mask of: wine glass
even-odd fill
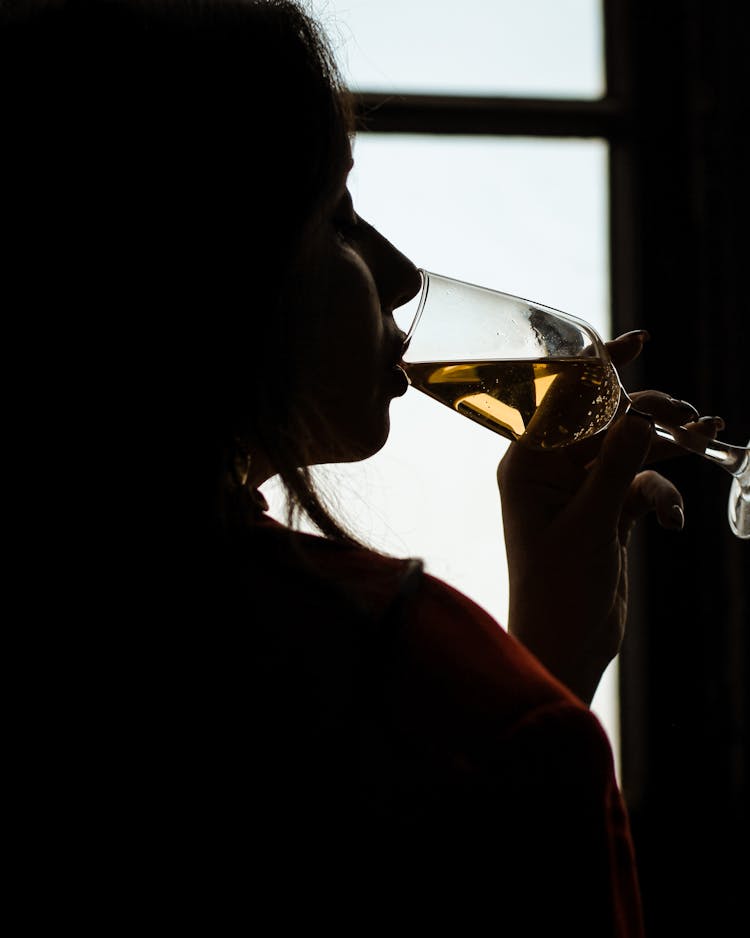
[[[562,447],[605,431],[616,415],[632,405],[602,339],[589,324],[569,314],[526,299],[421,270],[422,290],[417,298],[393,314],[406,335],[402,363],[411,385],[430,397],[500,435],[539,449]],[[730,527],[739,538],[750,538],[750,448],[725,444],[688,428],[655,425],[654,433],[723,467],[733,477],[728,508]]]

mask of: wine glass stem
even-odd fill
[[[736,477],[747,476],[750,459],[750,448],[735,446],[713,439],[709,439],[698,433],[686,430],[676,430],[672,431],[655,425],[654,431],[660,438],[674,442],[689,451],[696,453],[726,469],[731,475]]]

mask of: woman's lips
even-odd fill
[[[401,365],[395,364],[391,370],[394,380],[394,385],[397,389],[395,396],[403,396],[410,386],[408,378]]]

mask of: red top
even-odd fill
[[[265,516],[253,529],[242,566],[263,596],[264,610],[255,620],[256,688],[264,709],[263,729],[255,736],[266,809],[260,825],[264,847],[299,863],[318,898],[327,893],[320,883],[349,882],[354,869],[359,898],[376,918],[396,901],[423,925],[431,915],[437,926],[458,915],[464,926],[474,916],[500,934],[548,934],[551,927],[565,935],[638,937],[643,931],[634,855],[625,807],[616,781],[610,744],[596,716],[479,606],[441,580],[422,572],[420,564],[290,531]],[[322,838],[330,855],[346,859],[334,870],[316,854]],[[303,548],[302,558],[287,553],[291,544]],[[335,887],[336,904],[350,891]]]

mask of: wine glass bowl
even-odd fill
[[[412,386],[498,434],[536,448],[553,448],[567,445],[598,433],[609,425],[620,407],[622,388],[603,342],[591,325],[569,314],[508,294],[422,271],[423,285],[416,311],[408,327],[402,363]]]
[[[419,297],[393,314],[406,335],[402,363],[411,386],[469,419],[505,437],[537,449],[552,449],[566,446],[604,432],[618,414],[632,406],[603,340],[589,323],[567,313],[527,299],[421,270],[422,288]],[[655,425],[655,434],[724,467],[733,477],[729,503],[730,528],[740,538],[750,538],[750,460],[748,447],[731,446],[688,428]]]

